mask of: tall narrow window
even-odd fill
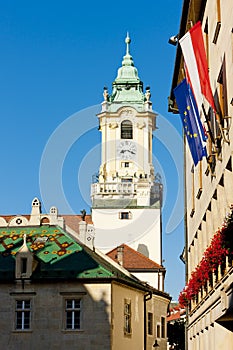
[[[27,271],[27,258],[21,258],[21,273],[25,274]]]
[[[124,302],[124,334],[129,335],[132,333],[131,324],[131,301],[125,299]]]
[[[148,313],[148,333],[149,335],[153,335],[153,313],[149,312]]]
[[[219,104],[221,116],[223,119],[223,117],[228,115],[227,96],[227,91],[226,72],[226,66],[225,55],[223,61],[222,65],[218,79],[219,87]]]
[[[30,329],[30,325],[31,307],[31,301],[29,300],[16,300],[16,323],[15,328],[18,330],[26,330]]]
[[[161,337],[164,338],[166,337],[166,328],[165,321],[165,317],[161,317]]]
[[[65,328],[69,330],[77,330],[81,329],[81,299],[67,299],[66,302],[66,310],[65,308],[66,316],[66,324]]]
[[[123,122],[122,120],[121,127],[121,139],[132,139],[133,137],[133,129],[132,122],[129,120],[124,120]]]
[[[156,330],[157,338],[160,338],[161,334],[159,333],[161,333],[161,329],[160,324],[157,324]]]

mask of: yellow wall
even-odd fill
[[[117,283],[113,283],[112,286],[112,344],[111,350],[128,350],[132,349],[137,350],[142,350],[144,347],[144,340],[143,336],[144,332],[144,305],[143,292],[138,291],[129,287],[127,287]],[[132,334],[129,336],[124,334],[124,301],[126,298],[131,300],[132,324]]]

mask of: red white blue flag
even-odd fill
[[[202,33],[201,22],[199,21],[179,40],[184,58],[185,64],[186,73],[186,77],[188,82],[192,88],[197,104],[199,113],[203,102],[203,95],[209,103],[215,112],[216,111],[215,106],[214,100],[211,88],[209,76],[208,71],[208,66]]]

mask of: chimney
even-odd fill
[[[122,245],[118,247],[117,248],[117,260],[119,264],[119,265],[123,266],[124,250],[124,246]]]
[[[80,241],[84,243],[85,245],[86,239],[87,227],[87,223],[85,221],[81,220],[79,223],[79,237]]]

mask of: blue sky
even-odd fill
[[[59,181],[71,212],[79,213],[84,207],[89,212],[90,204],[89,196],[91,179],[91,174],[98,170],[100,160],[99,147],[100,138],[95,113],[101,107],[103,87],[108,85],[109,91],[125,52],[125,32],[129,31],[131,39],[130,51],[144,86],[150,86],[152,95],[153,109],[159,114],[157,122],[158,130],[154,133],[153,150],[156,168],[162,175],[165,191],[165,197],[163,213],[163,252],[164,264],[167,269],[165,289],[176,299],[184,284],[184,267],[179,258],[183,248],[182,195],[182,149],[179,138],[176,138],[175,132],[181,135],[181,123],[179,117],[167,112],[167,98],[170,91],[176,48],[168,44],[169,37],[178,33],[182,4],[182,0],[146,1],[118,1],[114,3],[91,1],[85,2],[71,1],[0,1],[0,32],[1,52],[0,85],[0,108],[2,127],[0,142],[1,158],[0,191],[1,195],[0,206],[0,214],[22,214],[29,213],[32,199],[37,195],[43,202],[43,210],[48,210],[47,205],[56,205],[62,214],[68,208],[63,204],[58,192],[49,190],[53,187],[53,179]],[[53,152],[48,155],[46,146],[54,136],[58,136],[58,144],[53,147]],[[53,165],[56,161],[61,163],[60,173],[53,172]],[[66,120],[71,121],[69,134],[65,134]],[[65,143],[65,138],[67,143],[62,158],[60,149]],[[47,155],[47,164],[42,155]],[[77,115],[76,122],[71,118]],[[80,136],[75,139],[75,133]],[[45,198],[48,192],[50,197]]]

